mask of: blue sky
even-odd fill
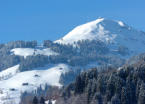
[[[71,30],[76,26],[96,19],[99,17],[103,17],[111,19],[120,20],[121,20],[130,25],[140,30],[141,30],[145,31],[145,0],[0,0],[0,43],[2,43],[15,40],[37,40],[40,42],[43,40],[55,40],[63,36]]]

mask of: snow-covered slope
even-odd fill
[[[15,48],[10,51],[15,55],[22,56],[24,56],[25,59],[27,56],[38,55],[39,54],[48,56],[53,55],[57,55],[59,54],[55,52],[48,48],[43,49],[39,49],[27,48]]]
[[[0,72],[0,81],[5,80],[13,76],[17,73],[19,72],[19,65],[15,65],[17,66],[14,66],[4,70],[5,71]]]
[[[28,92],[34,91],[38,86],[39,88],[41,84],[42,88],[46,84],[50,85],[55,86],[61,87],[61,83],[60,85],[59,81],[61,74],[66,72],[70,69],[69,66],[68,66],[64,64],[59,64],[57,65],[53,65],[35,69],[31,71],[28,71],[15,73],[15,76],[11,77],[6,80],[4,80],[0,81],[0,104],[4,104],[4,102],[9,102],[14,101],[15,103],[13,104],[18,104],[20,99],[21,92],[27,91]],[[5,72],[13,73],[13,71],[16,70],[18,66],[18,65],[11,68],[5,70]],[[1,72],[0,75],[5,73],[3,72]],[[15,69],[13,70],[10,69]]]
[[[67,34],[62,38],[58,40],[55,41],[55,43],[65,44],[69,44],[76,45],[74,44],[78,41],[87,40],[99,40],[103,42],[108,45],[108,47],[112,50],[118,50],[118,47],[122,46],[128,48],[130,52],[136,54],[136,53],[145,52],[145,35],[143,32],[136,30],[133,28],[127,25],[121,21],[116,21],[103,18],[100,18],[96,20],[82,25],[78,26],[72,30],[72,31]],[[140,48],[137,47],[140,46]]]

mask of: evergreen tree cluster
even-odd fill
[[[40,87],[38,87],[36,91],[30,92],[25,92],[21,94],[21,99],[20,104],[52,104],[52,101],[58,98],[60,93],[60,89],[58,87],[50,86],[46,84],[47,85],[43,86],[45,88],[42,88],[41,84]]]
[[[140,60],[135,63],[130,65],[131,64],[124,65],[123,67],[116,69],[116,67],[107,67],[95,68],[88,70],[77,75],[75,81],[69,84],[65,82],[67,86],[65,86],[60,89],[54,88],[56,87],[45,86],[45,90],[43,90],[41,86],[38,89],[35,93],[26,93],[22,94],[21,100],[21,104],[27,104],[26,102],[28,99],[29,103],[30,104],[34,104],[32,103],[36,100],[39,104],[42,96],[46,100],[44,101],[51,100],[55,95],[56,104],[145,104],[145,59],[141,58]],[[74,75],[75,73],[74,72],[70,72],[71,74],[62,75],[62,77],[69,78],[70,78],[69,75]],[[35,95],[36,97],[37,95],[37,101],[36,99]]]
[[[64,89],[60,98],[58,99],[56,104],[145,104],[145,61],[143,60],[142,60],[137,63],[132,65],[125,66],[121,68],[118,70],[112,68],[101,72],[98,72],[97,69],[93,69],[86,72],[81,73],[76,79],[75,82],[70,84],[65,88]]]
[[[10,42],[6,44],[0,44],[0,71],[4,70],[5,69],[13,66],[19,63],[23,60],[24,60],[24,58],[20,56],[16,56],[12,54],[11,55],[11,51],[10,53],[11,49],[18,48],[35,48],[37,45],[37,41],[13,41],[15,42]]]
[[[77,45],[76,46],[68,45],[53,43],[50,41],[44,41],[45,46],[50,48],[54,51],[60,54],[57,56],[50,56],[50,58],[49,58],[51,63],[65,63],[70,65],[71,66],[83,66],[88,64],[92,62],[95,62],[99,64],[99,65],[112,64],[115,66],[122,66],[120,65],[124,64],[124,60],[120,58],[116,55],[112,55],[115,54],[109,50],[107,46],[107,45],[100,41],[92,40],[94,41],[85,40],[83,41],[78,41],[77,43],[73,43]],[[124,50],[125,48],[122,48],[122,52]],[[120,54],[119,52],[118,54]]]
[[[35,55],[29,56],[25,58],[21,56],[17,56],[12,54],[11,51],[12,49],[17,48],[34,48],[32,49],[41,48],[37,46],[37,41],[18,41],[10,42],[6,44],[0,44],[0,71],[13,66],[17,64],[20,64],[20,69],[21,71],[32,70],[32,68],[42,67],[47,64],[54,64],[63,63],[67,64],[71,66],[84,66],[91,63],[95,63],[99,65],[107,65],[122,66],[120,65],[124,64],[124,60],[115,55],[111,54],[110,55],[111,51],[107,48],[107,45],[102,42],[98,41],[91,41],[87,40],[83,41],[79,41],[76,43],[76,46],[68,45],[70,44],[67,45],[55,43],[49,40],[45,40],[43,43],[43,48],[49,48],[55,52],[59,54],[57,55],[48,56],[40,55]],[[126,48],[120,48],[121,51]]]
[[[33,70],[31,69],[39,67],[43,67],[48,64],[49,64],[49,61],[48,56],[42,55],[36,55],[34,56],[29,56],[25,59],[21,61],[19,69],[21,70],[19,71],[24,71]]]

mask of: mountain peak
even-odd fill
[[[135,53],[144,52],[145,50],[145,49],[142,48],[138,49],[138,46],[144,46],[145,42],[145,34],[143,34],[143,32],[136,30],[133,28],[127,25],[121,21],[112,20],[104,18],[99,18],[95,20],[82,25],[78,26],[71,31],[62,38],[58,40],[55,41],[55,43],[64,44],[70,44],[74,46],[78,41],[87,40],[98,40],[103,42],[111,47],[112,50],[117,50],[118,47],[122,46],[127,48],[130,49],[130,52],[134,52],[135,50]]]
[[[97,39],[99,40],[109,42],[107,41],[112,41],[112,38],[114,38],[114,35],[110,34],[109,36],[108,34],[113,31],[120,30],[121,27],[125,27],[125,24],[121,21],[115,21],[103,18],[99,18],[95,20],[82,25],[78,26],[71,31],[62,38],[58,40],[54,41],[57,43],[66,44],[73,44],[73,43],[78,41],[81,40],[90,40]],[[116,30],[111,30],[115,28]]]

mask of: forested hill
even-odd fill
[[[63,90],[61,97],[58,99],[56,104],[145,104],[145,59],[143,59],[138,62],[132,65],[125,66],[116,70],[111,68],[111,69],[100,72],[97,72],[97,69],[92,69],[86,72],[81,73],[76,79],[74,83],[72,83],[67,87]]]
[[[145,104],[145,58],[140,56],[144,56],[143,54],[139,56],[137,56],[141,58],[133,64],[127,64],[117,69],[112,67],[108,67],[108,68],[103,67],[101,71],[97,68],[90,69],[86,71],[81,73],[76,77],[75,81],[71,83],[67,86],[60,89],[59,89],[55,87],[50,87],[46,86],[44,91],[40,88],[42,87],[38,88],[37,93],[26,93],[22,94],[21,100],[21,104],[24,104],[29,102],[31,104],[36,104],[43,101],[43,102],[47,102],[51,104],[55,102],[55,104]]]

